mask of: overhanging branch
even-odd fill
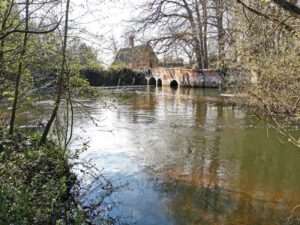
[[[5,38],[11,34],[15,33],[19,33],[36,34],[45,34],[53,32],[58,28],[62,20],[62,17],[57,24],[52,28],[48,30],[44,31],[32,30],[26,30],[16,29],[2,33],[0,36],[0,40]]]

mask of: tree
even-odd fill
[[[0,81],[3,85],[4,89],[2,91],[7,90],[13,83],[14,89],[12,109],[10,122],[9,133],[11,135],[13,134],[20,89],[20,85],[22,80],[22,76],[24,72],[24,68],[29,65],[25,65],[30,57],[26,53],[28,49],[28,44],[32,36],[50,33],[56,30],[59,24],[60,23],[52,23],[53,21],[49,20],[47,16],[49,15],[49,8],[51,9],[57,5],[57,1],[52,0],[48,1],[31,2],[27,0],[23,1],[6,0],[1,2],[0,19],[1,28],[0,31]],[[29,20],[34,17],[34,24]],[[45,23],[46,17],[50,24]],[[22,45],[18,46],[21,41]]]
[[[224,0],[217,0],[213,1],[213,6],[215,22],[217,30],[217,34],[218,52],[218,60],[220,61],[224,60],[225,56],[225,35],[224,22],[225,8],[225,4]]]
[[[141,6],[142,12],[140,18],[133,21],[138,25],[137,32],[144,33],[155,30],[159,27],[159,30],[157,30],[156,35],[146,38],[147,40],[155,45],[159,45],[158,49],[165,52],[172,48],[173,45],[182,50],[180,51],[185,54],[186,51],[181,48],[183,42],[192,47],[190,52],[194,52],[196,59],[199,68],[208,68],[212,62],[209,61],[214,57],[214,49],[218,48],[218,60],[221,61],[226,57],[225,51],[226,41],[226,29],[228,29],[229,25],[225,23],[224,18],[229,15],[226,8],[226,6],[231,4],[224,0],[179,0],[181,1],[164,0],[160,1],[156,0],[149,0]]]
[[[254,70],[258,76],[258,83],[243,90],[244,94],[248,95],[246,103],[257,106],[257,108],[268,114],[268,119],[272,119],[270,126],[275,128],[279,133],[287,137],[290,142],[299,147],[299,136],[290,133],[287,127],[291,125],[287,122],[283,121],[279,122],[275,116],[279,115],[287,117],[292,116],[297,117],[300,111],[300,88],[299,90],[300,59],[299,18],[295,11],[282,4],[287,1],[262,1],[238,0],[231,6],[232,14],[230,27],[233,41],[228,51],[237,55],[237,60],[230,62],[234,65],[240,65]],[[237,88],[232,88],[230,92],[237,92]],[[288,1],[290,7],[293,1]],[[296,4],[292,8],[297,9]]]
[[[24,34],[23,43],[18,64],[18,69],[16,78],[15,89],[13,104],[10,122],[9,134],[12,135],[14,130],[15,117],[16,117],[17,104],[19,95],[19,90],[20,82],[23,70],[23,62],[25,54],[27,49],[28,39],[28,34],[30,33],[26,32],[29,30],[29,0],[26,0],[25,5],[26,10],[25,11],[25,25]]]
[[[40,141],[40,145],[42,145],[46,142],[48,134],[53,123],[57,115],[57,113],[59,109],[60,104],[63,91],[64,79],[66,71],[65,67],[66,65],[66,55],[67,49],[68,31],[69,25],[68,27],[69,20],[70,0],[67,0],[66,4],[65,15],[64,35],[62,49],[62,61],[60,70],[58,78],[58,86],[57,95],[54,107],[51,116],[46,125],[41,138]]]
[[[162,43],[167,46],[167,48],[173,45],[177,45],[178,41],[185,41],[189,40],[192,46],[196,56],[197,62],[199,67],[202,68],[202,66],[206,67],[206,65],[203,65],[203,58],[206,54],[205,55],[203,51],[204,47],[203,46],[202,17],[200,17],[199,6],[198,1],[192,1],[186,0],[174,1],[166,0],[160,1],[156,0],[152,0],[140,7],[144,10],[142,11],[140,19],[133,21],[139,25],[138,32],[146,32],[147,30],[154,29],[157,27],[161,27],[158,36],[150,38],[148,41],[155,43],[155,44]],[[165,51],[167,50],[165,47]]]

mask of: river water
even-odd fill
[[[90,148],[80,156],[87,160],[92,159],[99,169],[103,169],[104,176],[118,183],[128,183],[126,188],[113,194],[110,198],[118,203],[112,210],[113,215],[127,218],[131,222],[142,225],[220,224],[225,225],[242,224],[246,225],[263,224],[288,224],[287,219],[294,207],[300,203],[300,150],[280,139],[276,131],[269,129],[265,123],[252,116],[247,110],[218,103],[219,93],[214,89],[178,89],[147,87],[139,87],[126,90],[126,100],[112,107],[106,108],[96,101],[85,101],[91,107],[90,114],[99,121],[93,121],[85,114],[77,114],[75,135],[89,141]]]

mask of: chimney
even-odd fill
[[[133,48],[134,46],[134,40],[135,36],[131,35],[132,36],[129,36],[128,40],[128,44],[130,48]]]

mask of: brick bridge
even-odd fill
[[[145,76],[148,85],[166,86],[179,87],[177,86],[188,87],[220,87],[224,82],[251,84],[257,83],[257,75],[253,72],[249,70],[240,68],[235,68],[227,69],[226,72],[219,70],[207,69],[201,70],[197,70],[178,68],[164,68],[160,67],[151,69]]]

